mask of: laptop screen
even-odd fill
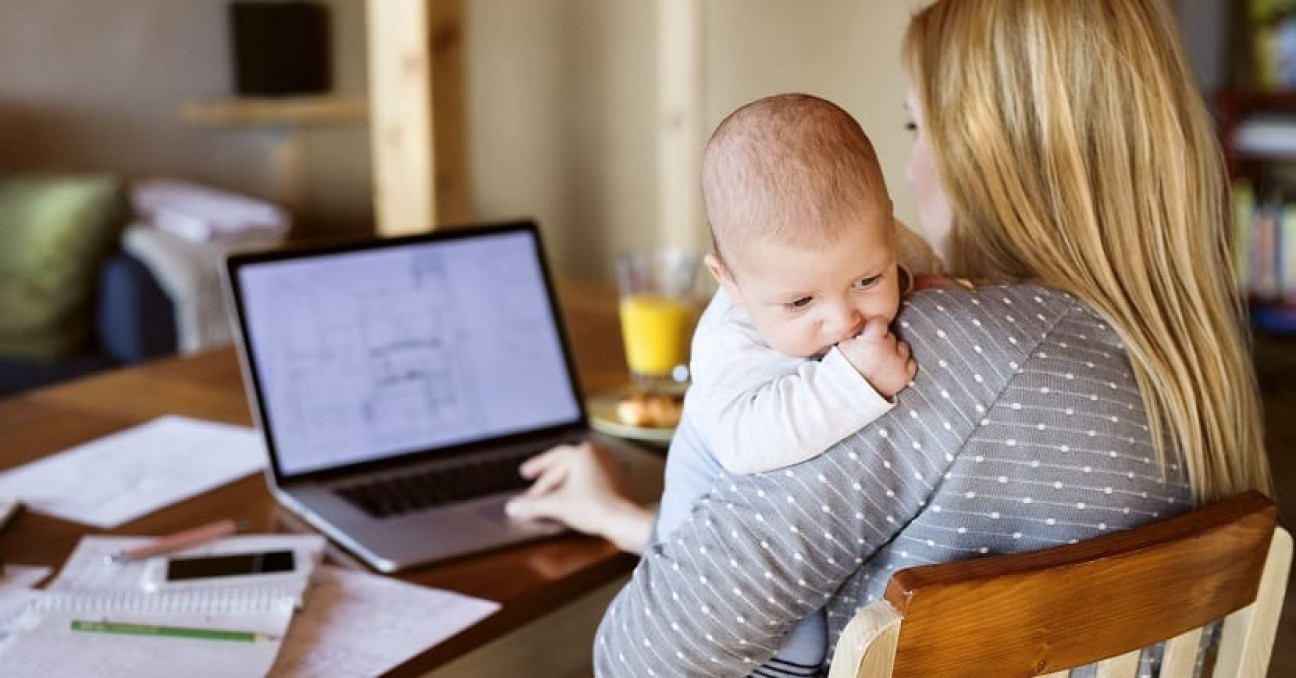
[[[247,350],[262,409],[263,423],[274,449],[280,474],[291,476],[582,422],[582,411],[551,302],[534,228],[404,240],[400,244],[244,263],[233,267]]]

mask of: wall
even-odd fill
[[[619,249],[650,244],[656,224],[656,40],[656,13],[653,3],[635,0],[468,0],[468,75],[472,173],[478,217],[490,219],[522,214],[538,216],[559,271],[582,277],[608,278],[612,254]],[[757,97],[782,91],[804,91],[833,99],[859,118],[876,143],[901,218],[916,225],[912,199],[902,179],[910,139],[903,129],[904,78],[898,56],[901,35],[911,12],[922,0],[817,0],[811,3],[770,0],[710,0],[706,3],[708,67],[707,130],[735,107]]]
[[[656,223],[656,10],[647,0],[464,0],[470,166],[478,219],[534,215],[541,221],[558,272],[585,278],[608,278],[613,251],[650,244]],[[184,99],[231,91],[225,0],[0,0],[0,167],[113,170],[129,176],[177,175],[268,198],[274,197],[270,158],[280,131],[257,128],[196,129],[181,123],[176,112]],[[707,130],[733,108],[758,96],[791,89],[832,98],[858,117],[877,145],[901,218],[913,222],[914,211],[902,175],[909,142],[902,121],[903,76],[898,62],[899,39],[915,0],[816,0],[812,4],[779,0],[707,0]],[[304,232],[363,231],[370,222],[369,159],[366,128],[358,126],[305,131]],[[332,0],[335,79],[340,92],[365,89],[364,0]]]
[[[182,177],[265,198],[275,198],[270,154],[284,131],[264,128],[197,129],[181,122],[177,112],[185,99],[226,95],[233,89],[225,0],[113,0],[109,2],[77,0],[0,0],[0,167],[19,170],[113,171],[131,178],[164,175]],[[362,126],[306,132],[307,192],[303,211],[316,229],[363,228],[369,220],[367,131]],[[333,18],[339,25],[335,47],[335,84],[340,91],[364,90],[364,52],[362,24],[364,5],[356,0],[333,0]]]

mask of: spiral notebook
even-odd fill
[[[84,536],[47,590],[37,593],[23,614],[8,624],[8,635],[0,644],[0,678],[11,676],[133,678],[157,676],[264,676],[271,670],[296,607],[300,605],[307,580],[272,586],[215,587],[148,594],[140,588],[144,562],[120,564],[107,562],[108,555],[146,543],[152,539],[115,536]],[[297,548],[321,552],[325,542],[319,535],[240,535],[201,545],[185,552],[189,555]],[[257,636],[255,641],[142,634],[153,626],[167,634],[175,629],[227,631]],[[131,633],[73,630],[73,621],[84,625],[113,624],[115,629],[131,628]]]
[[[52,678],[95,676],[99,678],[192,677],[265,676],[273,665],[293,615],[295,598],[272,590],[228,589],[151,594],[137,593],[81,594],[49,593],[39,596],[12,628],[12,633],[0,648],[0,677],[37,676]],[[106,623],[125,628],[201,629],[255,634],[256,640],[210,638],[74,630],[74,622],[92,625]]]

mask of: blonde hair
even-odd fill
[[[845,229],[859,226],[849,217],[881,211],[890,215],[891,203],[873,146],[857,122],[841,108],[818,97],[793,93],[767,97],[740,107],[721,122],[706,145],[702,161],[702,195],[717,254],[737,250],[752,237],[770,238],[779,242],[819,245],[832,243]]]
[[[954,272],[1001,282],[1032,281],[1073,294],[1093,306],[1120,334],[1140,388],[1163,472],[1168,448],[1181,452],[1195,496],[1203,502],[1253,488],[1273,492],[1262,435],[1260,398],[1249,356],[1244,312],[1233,284],[1228,245],[1230,226],[1227,179],[1214,129],[1191,75],[1165,2],[1145,0],[942,0],[916,15],[905,38],[904,50],[938,173],[954,214],[949,248]]]

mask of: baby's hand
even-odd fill
[[[847,360],[869,383],[883,397],[890,398],[904,388],[915,376],[917,368],[916,362],[911,358],[908,344],[898,339],[889,329],[886,322],[880,319],[871,319],[858,336],[840,342],[838,346]]]

